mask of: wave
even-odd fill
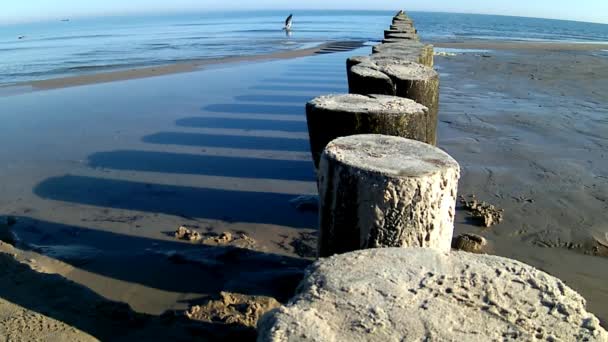
[[[160,50],[180,50],[180,47],[172,44],[148,44],[143,47],[139,48],[139,50],[147,50],[151,51]]]
[[[335,33],[344,32],[343,30],[339,29],[296,29],[291,30],[293,34],[302,33]],[[276,29],[262,29],[242,30],[238,30],[228,31],[225,33],[280,33],[284,31],[278,28]]]
[[[56,41],[65,40],[88,39],[103,38],[124,37],[128,35],[108,34],[97,34],[95,35],[87,35],[65,36],[60,36],[41,38],[34,38],[28,40],[30,41]]]
[[[127,67],[135,65],[135,63],[120,63],[116,64],[93,65],[84,65],[60,69],[56,70],[61,73],[66,71],[69,72],[85,71],[100,70],[113,69]]]
[[[462,37],[478,39],[497,40],[535,41],[540,42],[546,41],[557,42],[584,43],[604,42],[606,37],[591,37],[586,35],[568,34],[557,34],[537,32],[538,33],[510,31],[508,32],[494,31],[490,31],[486,34],[478,32],[454,32],[453,37]]]
[[[211,26],[230,25],[240,25],[243,23],[239,22],[223,22],[219,23],[215,22],[216,23],[194,23],[174,24],[169,26],[174,27],[188,27],[207,26]]]
[[[452,38],[465,38],[487,40],[510,41],[519,41],[542,42],[573,42],[577,41],[572,37],[548,36],[539,36],[533,37],[529,35],[521,34],[513,33],[515,34],[507,34],[500,32],[489,32],[485,34],[479,32],[475,33],[464,33],[456,32],[452,34]],[[446,37],[446,35],[424,35],[423,33],[422,37],[426,36],[438,38]]]
[[[0,52],[9,52],[18,51],[35,50],[39,50],[39,47],[17,47],[13,48],[0,48]]]

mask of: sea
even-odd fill
[[[289,33],[282,30],[284,20],[290,13],[282,11],[260,11],[256,12],[218,12],[138,16],[123,16],[92,18],[69,18],[48,22],[7,25],[0,25],[0,85],[11,84],[113,70],[157,65],[199,59],[254,55],[311,47],[323,42],[353,40],[374,42],[381,39],[383,31],[389,24],[394,12],[382,11],[294,11],[293,30]],[[422,39],[429,42],[457,41],[481,39],[517,41],[551,41],[575,43],[608,43],[608,25],[569,21],[501,16],[420,12],[409,12],[410,17],[414,19]]]

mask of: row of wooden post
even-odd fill
[[[320,225],[318,256],[323,257],[365,248],[384,247],[428,247],[448,251],[451,244],[459,169],[458,163],[447,154],[436,147],[439,94],[439,77],[433,68],[433,47],[420,42],[414,22],[401,10],[393,19],[389,30],[384,31],[384,42],[373,47],[371,56],[353,56],[346,61],[349,93],[319,97],[309,102],[306,108],[312,156],[318,177]]]

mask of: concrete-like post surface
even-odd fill
[[[368,94],[396,95],[396,90],[394,84],[389,75],[385,74],[375,63],[361,63],[352,67],[347,74],[349,89],[349,93],[353,94],[370,95]]]
[[[377,54],[390,55],[397,57],[404,56],[417,56],[417,60],[412,60],[429,67],[433,67],[434,63],[434,49],[433,45],[407,40],[397,39],[399,40],[385,39],[382,44],[375,45],[372,49],[372,58]]]
[[[409,24],[414,25],[414,21],[410,18],[406,16],[397,16],[392,19],[392,24],[405,24],[405,23]]]
[[[418,34],[417,29],[414,27],[407,25],[391,25],[389,29],[391,31],[397,31],[405,33]]]
[[[479,255],[462,252],[440,253],[430,249],[415,249],[386,248],[361,251],[342,255],[319,261],[309,268],[294,297],[287,305],[265,315],[258,323],[258,342],[316,341],[367,341],[372,342],[403,341],[608,341],[608,334],[600,325],[598,319],[585,309],[585,299],[558,279],[523,263],[497,256]]]
[[[415,27],[412,22],[401,21],[390,25],[391,28],[402,29],[406,29],[411,30],[415,29]]]
[[[438,119],[439,97],[439,76],[435,70],[420,64],[397,58],[372,59],[371,62],[363,62],[352,67],[348,73],[349,93],[366,95],[373,94],[379,94],[397,96],[411,99],[429,108],[429,118],[427,135],[430,139],[427,143],[436,144],[436,134]]]
[[[428,247],[443,251],[450,251],[453,232],[457,189],[460,170],[458,163],[446,153],[434,146],[417,141],[399,137],[374,134],[366,134],[338,138],[329,143],[322,154],[318,170],[318,180],[320,204],[320,222],[318,256],[324,257],[361,249],[383,247]]]
[[[427,135],[430,139],[429,143],[436,144],[437,138],[436,132],[438,123],[439,97],[439,74],[434,70],[417,63],[408,62],[410,63],[394,64],[385,65],[380,64],[381,70],[391,78],[396,90],[395,95],[397,96],[411,99],[425,106],[429,109],[429,122],[427,126],[428,130]]]
[[[406,40],[419,41],[419,37],[416,33],[406,32],[394,30],[385,30],[384,33],[384,38],[389,39],[389,38]]]
[[[347,71],[349,71],[351,67],[352,67],[361,63],[365,62],[369,62],[371,61],[371,57],[367,56],[352,56],[348,58],[347,59],[346,63],[347,67]]]
[[[379,62],[389,60],[393,61],[396,64],[400,64],[404,62],[415,62],[432,68],[434,63],[433,52],[433,47],[429,45],[422,49],[415,48],[409,49],[384,49],[369,56],[353,56],[348,58],[346,62],[347,73],[349,73],[352,66],[360,64],[364,62]]]
[[[306,107],[311,150],[315,167],[318,167],[321,154],[329,142],[337,138],[350,135],[374,133],[404,137],[425,142],[431,142],[435,136],[427,136],[429,117],[427,108],[408,99],[390,96],[374,95],[365,96],[344,94],[318,97],[309,102]]]
[[[414,27],[413,23],[407,22],[397,22],[399,23],[391,24],[390,26],[391,30],[392,28],[399,29],[404,29],[411,30],[415,29],[415,25]]]
[[[366,62],[370,62],[371,58],[368,56],[352,56],[346,59],[347,81],[349,85],[351,81],[351,68],[356,65]]]

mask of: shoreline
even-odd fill
[[[257,62],[279,60],[310,56],[338,42],[326,42],[311,48],[302,49],[259,55],[238,56],[204,59],[198,59],[167,64],[131,68],[88,74],[14,83],[5,85],[0,85],[0,97],[6,90],[9,95],[24,93],[18,90],[25,88],[29,91],[37,91],[57,89],[79,86],[130,80],[176,74],[196,71],[204,67],[218,65],[246,62]]]
[[[159,65],[131,68],[88,74],[14,83],[0,86],[0,97],[20,94],[28,92],[50,90],[56,89],[138,79],[191,72],[210,66],[247,62],[259,62],[288,59],[311,56],[334,44],[342,43],[337,41],[323,43],[311,48],[302,49],[259,55],[240,56],[193,60]],[[535,51],[592,51],[608,49],[608,44],[585,43],[544,42],[510,41],[471,40],[467,41],[440,42],[431,44],[438,48],[473,49]]]
[[[511,41],[473,40],[461,41],[441,42],[432,44],[436,47],[443,48],[476,49],[505,50],[519,50],[550,51],[591,51],[608,49],[608,44],[596,43],[584,43],[578,42],[574,43],[562,42],[538,41]]]

